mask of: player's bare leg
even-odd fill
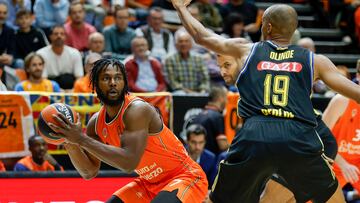
[[[271,203],[275,202],[280,203],[294,203],[296,202],[294,197],[291,191],[290,191],[285,187],[277,182],[270,179],[266,185],[264,190],[260,198],[260,203]]]

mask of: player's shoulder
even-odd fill
[[[91,135],[95,135],[96,133],[96,128],[99,112],[95,112],[97,113],[93,114],[89,121],[87,125],[87,131],[86,129],[87,134],[91,136]]]

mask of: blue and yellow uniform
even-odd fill
[[[310,98],[313,78],[314,57],[313,53],[298,46],[279,47],[270,41],[262,41],[254,44],[237,79],[236,85],[242,98],[238,101],[238,114],[245,120],[243,126],[237,133],[229,149],[227,158],[220,164],[219,172],[212,189],[211,200],[218,203],[227,202],[258,202],[263,186],[274,173],[281,175],[287,182],[288,186],[294,194],[297,202],[305,202],[311,199],[317,202],[324,202],[331,197],[337,187],[337,182],[323,154],[324,146],[315,129],[317,123]]]

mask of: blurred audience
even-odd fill
[[[172,92],[176,94],[199,93],[204,93],[209,92],[210,84],[208,70],[205,64],[204,59],[200,55],[190,52],[192,45],[192,39],[190,35],[185,31],[180,30],[175,33],[175,40],[177,52],[173,54],[168,56],[165,60],[165,66],[166,74],[169,85]]]
[[[0,38],[0,66],[5,66],[3,65],[12,66],[14,54],[15,54],[15,43],[8,43],[10,42],[14,42],[15,38],[15,33],[13,29],[6,24],[6,21],[8,13],[8,6],[6,2],[2,1],[0,1],[0,31],[1,29]]]
[[[227,150],[229,146],[224,130],[225,129],[224,125],[224,121],[223,112],[226,106],[227,102],[227,91],[225,87],[221,86],[212,86],[209,96],[209,101],[200,114],[197,115],[192,121],[193,124],[199,124],[205,128],[207,133],[206,139],[206,143],[205,148],[210,151],[216,155],[220,154],[222,152]]]
[[[127,56],[131,54],[131,41],[136,35],[134,30],[128,26],[129,19],[130,15],[128,9],[125,7],[115,6],[114,17],[115,22],[114,24],[104,28],[103,32],[105,39],[105,52],[112,52],[112,57],[117,59],[124,60]]]
[[[249,35],[245,30],[245,26],[243,18],[241,14],[236,13],[232,13],[227,16],[226,23],[225,23],[223,28],[223,32],[222,36],[226,37],[227,38],[234,38],[241,37],[246,39],[251,42],[251,39]]]
[[[200,21],[204,26],[211,29],[215,31],[221,31],[222,26],[223,22],[222,18],[219,11],[218,10],[210,1],[211,0],[197,0],[190,6],[195,6],[199,9]]]
[[[133,55],[126,60],[125,64],[127,75],[128,80],[129,90],[133,92],[158,92],[166,90],[166,85],[164,77],[162,71],[162,66],[160,62],[156,59],[149,56],[148,43],[144,37],[135,37],[132,41],[132,49]]]
[[[62,89],[68,90],[73,88],[73,85],[76,79],[82,77],[84,74],[81,55],[77,49],[70,47],[64,44],[66,36],[64,27],[60,26],[56,26],[52,29],[50,37],[51,44],[37,51],[38,54],[42,56],[45,62],[45,68],[43,73],[43,77],[55,81],[59,84]]]
[[[26,10],[30,12],[31,12],[31,9],[32,5],[31,0],[7,0],[8,6],[8,17],[6,22],[8,26],[12,27],[15,30],[19,29],[18,28],[16,21],[16,14],[21,10]]]
[[[66,36],[65,44],[74,48],[75,48],[80,51],[86,51],[88,48],[88,40],[90,33],[96,32],[96,28],[84,21],[85,17],[85,9],[83,4],[77,1],[73,1],[75,2],[72,2],[69,8],[69,13],[70,21],[68,22],[64,25]]]
[[[43,29],[47,36],[49,36],[51,31],[52,27],[60,25],[64,25],[65,22],[68,16],[69,5],[69,1],[67,0],[36,0],[34,6],[34,10],[36,22],[36,25],[42,29]]]
[[[29,138],[28,142],[29,148],[31,155],[25,157],[21,159],[16,163],[14,167],[14,171],[55,171],[55,170],[59,171],[63,171],[63,169],[52,156],[47,153],[48,147],[47,149],[47,144],[41,136],[37,135],[34,135]]]
[[[162,9],[159,7],[152,7],[149,11],[149,15],[147,19],[147,25],[142,26],[136,29],[137,36],[143,36],[147,40],[149,47],[150,55],[157,58],[161,63],[169,53],[175,53],[175,47],[173,34],[167,29],[163,28],[164,16]]]
[[[18,11],[16,15],[16,22],[19,27],[18,31],[16,32],[15,39],[15,60],[16,60],[15,64],[20,68],[24,68],[24,59],[28,54],[46,46],[50,44],[49,43],[45,34],[41,29],[32,26],[32,15],[30,11],[22,9]]]
[[[97,53],[93,52],[92,52],[85,57],[85,63],[84,67],[85,75],[75,81],[73,92],[78,93],[92,93],[93,91],[91,86],[90,85],[90,73],[92,68],[94,64],[97,60],[101,59],[101,55]]]
[[[44,68],[44,60],[42,56],[33,52],[32,51],[25,59],[25,69],[27,76],[28,80],[23,81],[17,84],[14,89],[16,91],[34,91],[55,92],[60,92],[60,87],[58,83],[54,81],[49,80],[42,77],[43,72]]]

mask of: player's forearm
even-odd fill
[[[125,149],[118,147],[104,144],[96,140],[89,137],[84,137],[84,138],[80,144],[80,146],[93,155],[104,162],[114,167],[124,171],[125,172],[130,173],[134,170],[138,163],[139,159],[134,156]]]
[[[82,149],[77,145],[71,144],[64,144],[65,148],[66,149],[71,160],[71,161],[76,169],[84,179],[90,179],[96,176],[98,172],[100,165],[100,164],[99,160],[94,160]]]
[[[197,43],[202,44],[204,38],[209,37],[212,35],[203,25],[192,16],[185,6],[177,6],[175,7],[177,11],[182,23],[186,29],[193,38]]]

